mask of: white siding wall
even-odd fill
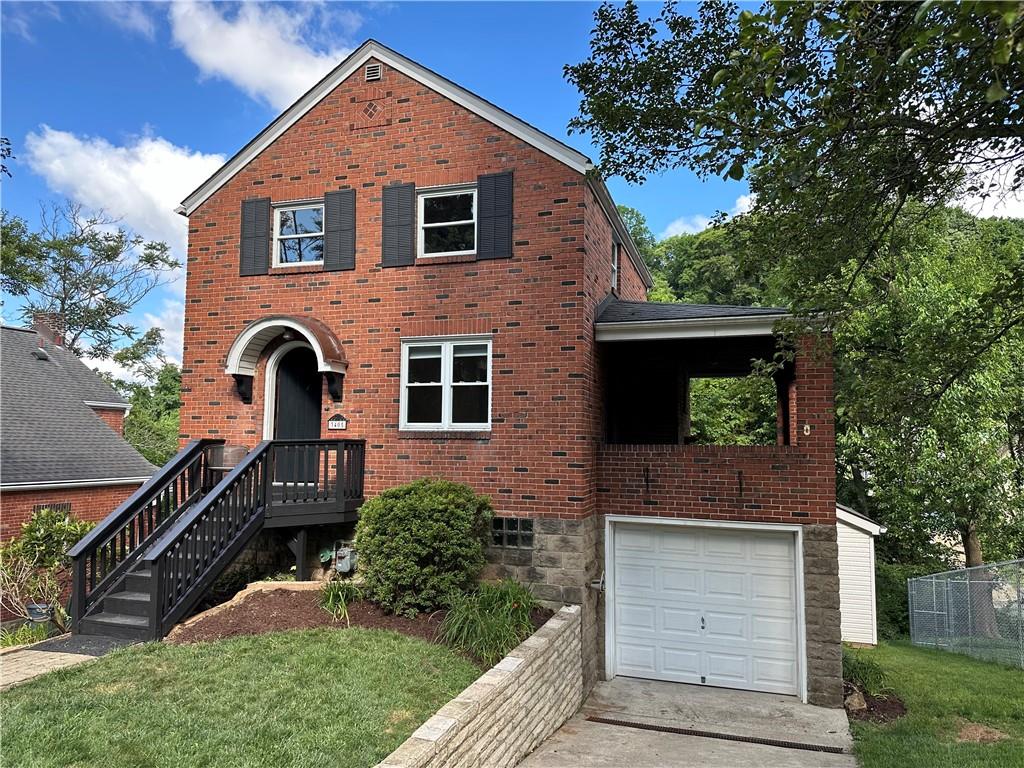
[[[875,644],[876,640],[873,536],[840,521],[837,525],[841,610],[841,633],[843,642]]]

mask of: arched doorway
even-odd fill
[[[272,438],[277,439],[316,439],[320,438],[322,378],[318,371],[315,353],[307,345],[298,345],[288,350],[276,361],[274,403],[272,426]]]
[[[310,346],[299,340],[284,344],[272,353],[267,363],[264,437],[279,440],[316,440],[320,438],[321,420],[322,375],[317,369],[317,356]],[[319,475],[319,451],[307,446],[278,446],[274,452],[274,482],[286,486],[278,492],[302,492],[302,487],[316,482]]]

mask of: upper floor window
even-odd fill
[[[448,188],[424,191],[418,194],[418,253],[420,257],[432,257],[458,255],[470,255],[476,253],[476,227],[477,219],[475,187]]]
[[[612,248],[611,277],[611,290],[618,293],[619,283],[620,264],[621,248],[621,244],[613,241]]]
[[[489,337],[438,338],[402,342],[400,429],[421,430],[490,430],[490,401],[491,341]]]
[[[284,206],[274,209],[274,266],[300,263],[319,263],[323,261],[324,204],[304,204],[306,205]]]

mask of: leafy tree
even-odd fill
[[[30,232],[24,219],[13,215],[6,211],[0,211],[0,289],[13,296],[26,296],[32,288],[40,286],[44,282],[45,274],[45,262],[41,240],[38,234]]]
[[[159,466],[165,463],[177,452],[180,427],[179,415],[181,404],[181,371],[175,364],[165,363],[156,373],[152,383],[128,382],[117,382],[116,385],[129,400],[132,407],[125,421],[125,438],[151,462]]]
[[[4,161],[13,158],[11,143],[7,137],[0,137],[0,176],[6,175],[10,178],[12,175]]]
[[[659,269],[662,265],[656,251],[657,239],[650,229],[645,216],[639,210],[619,204],[618,211],[626,226],[634,243],[648,267],[653,270]]]
[[[29,319],[36,311],[54,314],[61,319],[68,348],[78,354],[100,359],[114,357],[123,364],[143,367],[159,347],[160,331],[156,328],[143,335],[125,317],[148,293],[166,282],[180,265],[171,255],[165,243],[146,240],[100,214],[86,214],[78,203],[66,203],[43,208],[39,233],[30,233],[21,221],[4,215],[4,268],[7,275],[8,250],[10,246],[11,263],[41,279],[21,278],[26,294],[22,313]]]
[[[566,68],[567,77],[582,93],[581,110],[571,127],[591,133],[601,147],[601,170],[636,182],[667,168],[686,167],[700,175],[747,179],[756,199],[756,236],[762,261],[769,262],[796,310],[824,312],[838,319],[848,310],[857,281],[892,248],[900,249],[898,225],[913,211],[919,217],[966,192],[984,197],[1024,187],[1024,5],[1019,2],[905,3],[863,2],[767,3],[757,11],[743,10],[733,3],[703,2],[695,18],[681,14],[670,2],[652,19],[642,17],[635,2],[604,5],[597,12],[589,60]],[[967,361],[983,359],[985,350],[1024,320],[1013,308],[1024,307],[1024,262],[978,299],[977,310],[959,344]],[[947,365],[948,378],[925,395],[935,398],[974,369]]]

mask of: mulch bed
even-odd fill
[[[850,719],[882,724],[894,721],[904,716],[907,710],[905,704],[899,697],[890,694],[884,697],[876,697],[866,692],[862,693],[867,708],[861,709],[846,708],[847,714]],[[856,690],[850,683],[844,681],[844,697],[848,696]]]
[[[438,643],[437,635],[446,612],[422,613],[413,618],[391,615],[370,602],[362,601],[348,605],[348,620],[335,621],[318,603],[319,592],[315,590],[277,589],[253,592],[238,603],[175,629],[167,641],[177,644],[207,642],[233,637],[321,627],[340,629],[348,626],[388,630]],[[530,616],[535,628],[541,627],[554,613],[541,607]]]
[[[390,630],[434,642],[445,613],[420,614],[415,618],[407,618],[386,613],[373,604],[363,601],[348,605],[349,623],[344,618],[336,622],[318,603],[319,592],[315,590],[299,591],[281,589],[253,593],[236,605],[202,618],[187,626],[179,627],[169,640],[176,644],[206,642],[233,637],[292,630],[319,628],[344,628],[348,626]]]

